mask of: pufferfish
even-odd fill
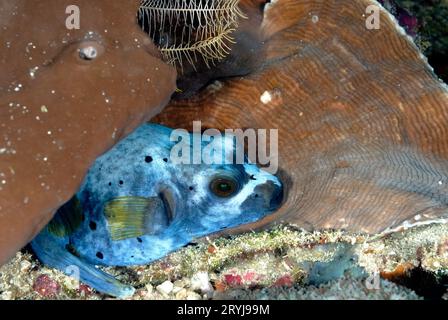
[[[59,209],[51,221],[30,244],[40,261],[69,275],[77,275],[80,280],[100,292],[122,298],[131,296],[135,289],[120,282],[110,275],[100,270],[95,266],[123,266],[148,264],[186,245],[195,239],[229,228],[256,221],[273,212],[280,206],[283,195],[283,187],[278,178],[250,163],[245,156],[242,164],[230,164],[226,161],[215,161],[211,164],[184,164],[170,160],[170,154],[177,142],[170,138],[173,129],[154,124],[144,124],[102,156],[98,158],[88,172],[79,190],[71,200]],[[222,137],[222,145],[232,144],[232,148],[224,148],[232,157],[236,155],[235,138],[227,135]],[[184,132],[190,138],[201,134]],[[205,147],[207,139],[201,139],[200,144]],[[188,148],[191,153],[196,152],[192,144]],[[222,157],[229,157],[224,151]]]

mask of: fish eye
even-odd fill
[[[237,181],[231,178],[227,177],[216,177],[211,181],[210,185],[210,189],[215,196],[226,198],[231,196],[235,194],[236,193],[238,189],[238,185]]]

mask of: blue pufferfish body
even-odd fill
[[[108,152],[99,158],[90,169],[80,189],[72,200],[59,209],[52,221],[31,243],[32,248],[43,263],[69,274],[76,270],[81,280],[101,292],[119,297],[126,297],[133,294],[134,288],[123,284],[94,266],[96,265],[115,266],[142,265],[158,259],[198,238],[229,228],[257,221],[276,210],[282,201],[283,187],[279,179],[245,160],[243,164],[188,164],[172,163],[170,153],[177,142],[170,139],[172,129],[154,124],[147,124],[140,127]],[[222,144],[235,143],[234,138],[225,136]],[[188,133],[190,139],[196,135]]]

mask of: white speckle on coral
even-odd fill
[[[272,96],[270,92],[269,91],[265,91],[260,97],[260,101],[264,104],[268,104],[268,103],[272,102]]]
[[[36,73],[38,71],[39,67],[37,66],[35,67],[34,67],[29,70],[29,74],[32,79],[35,79]]]
[[[18,84],[14,89],[15,92],[19,92],[22,88],[23,87],[22,84]]]

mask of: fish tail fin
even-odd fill
[[[64,247],[54,243],[54,241],[48,241],[48,235],[40,234],[31,242],[31,246],[39,259],[44,264],[62,271],[67,275],[72,276],[76,273],[78,273],[80,281],[90,286],[98,291],[118,298],[126,298],[132,296],[135,290],[132,286],[125,285],[117,280],[112,276],[83,261],[65,249]]]

